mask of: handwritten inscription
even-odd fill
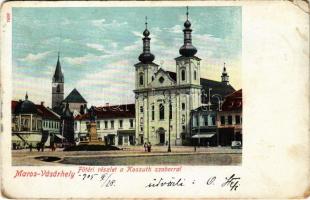
[[[82,173],[84,174],[79,174],[79,177],[83,178],[82,179],[82,181],[96,181],[100,182],[100,186],[103,187],[111,187],[116,186],[116,179],[115,179],[111,176],[114,174],[110,173],[102,173],[104,174],[96,173]]]
[[[158,179],[154,178],[151,182],[146,185],[146,187],[154,188],[155,187],[180,187],[184,186],[184,183],[185,179],[181,178],[175,179],[177,178],[173,177],[170,179],[166,180],[162,178]]]
[[[197,180],[193,179],[191,180],[187,180],[184,178],[177,177],[165,178],[160,177],[162,178],[154,178],[149,182],[147,183],[145,187],[148,188],[170,187],[183,187],[188,185],[192,185],[199,184]],[[233,174],[231,176],[227,177],[225,177],[225,180],[218,180],[216,176],[213,176],[207,179],[205,183],[208,186],[213,186],[220,185],[220,187],[224,188],[228,187],[231,191],[236,191],[240,184],[239,181],[240,181],[240,177],[236,177],[236,176],[237,175]]]
[[[142,167],[124,166],[125,167],[107,166],[94,167],[88,166],[80,166],[74,170],[68,170],[64,169],[58,170],[49,170],[45,169],[39,170],[32,170],[18,169],[13,176],[14,179],[21,178],[59,178],[75,180],[78,179],[83,182],[96,184],[103,188],[112,188],[120,185],[117,180],[116,174],[144,174],[150,172],[157,172],[155,177],[140,179],[138,180],[143,182],[143,186],[148,189],[165,188],[179,188],[190,187],[196,185],[205,186],[206,188],[219,187],[229,191],[237,191],[241,184],[241,177],[233,173],[226,176],[209,176],[203,178],[199,176],[195,177],[183,177],[181,173],[176,173],[181,171],[182,167],[156,167],[146,166]],[[166,175],[170,176],[162,176],[164,171]]]
[[[225,187],[229,187],[231,192],[233,189],[234,191],[238,189],[236,188],[238,188],[240,184],[239,183],[240,177],[235,177],[235,174],[233,174],[228,178],[229,177],[224,178],[227,180],[220,186]]]

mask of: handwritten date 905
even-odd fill
[[[106,173],[101,174],[97,173],[83,173],[85,174],[81,174],[78,176],[82,177],[82,181],[88,181],[86,180],[93,181],[99,181],[101,183],[101,187],[112,187],[116,185],[116,180],[112,178],[112,174]]]

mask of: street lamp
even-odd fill
[[[171,152],[171,140],[170,125],[171,127],[170,122],[171,124],[172,111],[170,109],[172,108],[171,99],[171,91],[169,90],[164,90],[163,94],[165,98],[168,97],[168,103],[169,101],[168,110],[168,114],[169,112],[168,117],[168,152]],[[167,93],[169,94],[166,94]]]
[[[221,102],[221,96],[217,94],[212,95],[212,98],[215,97],[218,99],[218,111],[221,111],[221,104],[222,100]],[[217,138],[217,146],[219,146],[219,136],[218,123],[216,123],[217,128],[216,126]]]

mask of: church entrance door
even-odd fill
[[[160,128],[157,130],[159,137],[159,144],[164,144],[165,142],[165,132],[164,128],[160,127],[162,128]]]

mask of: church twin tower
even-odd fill
[[[176,72],[166,71],[153,62],[155,57],[150,50],[150,33],[146,24],[146,28],[143,33],[143,51],[139,57],[139,63],[135,64],[135,85],[136,125],[136,137],[139,143],[150,142],[153,144],[166,144],[169,140],[170,134],[171,145],[181,145],[184,141],[190,137],[190,112],[195,109],[201,106],[201,91],[202,87],[200,83],[200,58],[196,57],[197,49],[193,46],[191,32],[192,34],[191,24],[188,18],[188,9],[183,31],[184,35],[184,43],[179,50],[180,56],[176,58]]]

